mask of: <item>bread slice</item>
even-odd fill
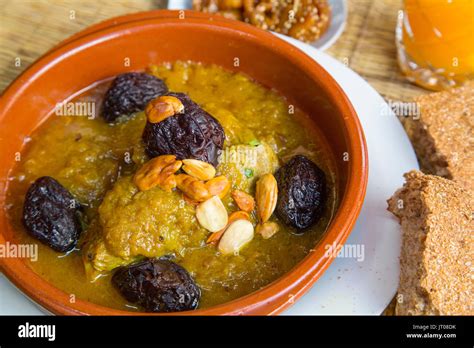
[[[399,315],[474,315],[474,229],[472,196],[456,182],[436,176],[426,175],[418,171],[412,171],[404,175],[407,182],[388,201],[388,209],[400,220],[402,231],[402,247],[400,259],[400,280],[395,313]]]
[[[414,147],[423,172],[430,174],[442,176],[456,181],[469,190],[474,189],[474,80],[461,87],[441,92],[424,95],[415,99],[418,105],[419,115],[415,117],[403,117],[401,120]]]

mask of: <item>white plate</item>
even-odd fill
[[[280,36],[313,58],[329,72],[341,86],[351,101],[359,117],[365,133],[369,155],[369,176],[367,192],[361,213],[354,229],[347,241],[346,245],[364,247],[364,259],[360,262],[355,258],[336,258],[325,273],[305,295],[283,314],[292,315],[331,314],[357,314],[378,315],[384,310],[395,294],[399,276],[398,259],[400,244],[400,231],[398,223],[386,209],[386,201],[403,183],[402,174],[412,169],[418,169],[417,161],[412,147],[402,127],[383,99],[370,85],[354,72],[335,59],[311,46],[284,36]],[[0,276],[0,314],[43,314],[41,310],[10,284],[6,277]]]
[[[328,0],[331,8],[331,20],[330,25],[328,29],[321,38],[310,44],[313,46],[321,50],[325,50],[331,46],[337,40],[344,30],[347,18],[347,7],[346,0]],[[192,0],[169,0],[167,8],[171,10],[190,9],[192,8]]]

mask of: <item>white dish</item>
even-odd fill
[[[366,136],[369,156],[369,176],[367,192],[361,213],[355,227],[345,245],[364,247],[364,260],[360,262],[355,258],[336,258],[325,273],[306,294],[284,313],[288,315],[344,314],[378,315],[384,310],[395,294],[399,275],[398,259],[400,246],[400,229],[397,221],[386,209],[386,201],[404,182],[402,174],[412,169],[418,169],[417,161],[412,147],[401,125],[384,100],[367,82],[354,72],[335,59],[311,46],[285,36],[280,37],[298,47],[325,68],[337,81],[350,99],[359,117]],[[5,277],[0,276],[0,314],[25,314],[45,314],[38,307],[14,287],[10,283]]]
[[[323,50],[325,50],[334,44],[334,43],[340,36],[344,30],[347,18],[347,5],[346,0],[328,0],[331,7],[331,21],[330,25],[328,29],[323,35],[320,39],[312,43],[311,42],[311,46]],[[167,8],[171,10],[192,9],[192,0],[169,0]]]

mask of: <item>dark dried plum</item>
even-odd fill
[[[80,216],[81,205],[69,192],[69,191],[53,178],[45,176],[39,178],[29,187],[23,208],[23,222],[29,234],[46,244],[56,251],[65,252],[74,248],[82,231]]]
[[[123,115],[130,115],[136,112],[144,110],[147,103],[153,99],[168,92],[166,84],[161,80],[152,75],[144,73],[125,73],[117,76],[107,92],[105,97],[102,115],[105,120],[110,123],[115,121],[119,117]]]
[[[121,267],[117,269],[112,278],[112,283],[129,302],[140,304],[147,312],[173,312],[189,310],[197,308],[201,294],[201,291],[187,271],[182,267],[175,263],[164,258],[159,259],[148,259],[126,266]]]
[[[321,216],[326,199],[326,182],[324,172],[314,163],[303,155],[298,155],[291,158],[290,161],[283,166],[276,172],[275,176],[278,186],[278,198],[276,210],[277,215],[283,222],[300,230],[305,229],[317,222]]]
[[[225,137],[224,131],[220,123],[186,95],[182,93],[168,93],[167,95],[176,97],[184,104],[184,113],[169,117],[162,121],[157,123],[147,122],[142,136],[145,146],[147,155],[151,157],[168,154],[176,155],[178,159],[198,159],[212,164],[216,167],[219,153],[222,149]]]

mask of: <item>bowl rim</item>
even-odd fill
[[[345,134],[352,160],[349,162],[347,187],[340,199],[340,204],[333,217],[327,230],[314,249],[288,272],[264,287],[247,295],[225,303],[207,308],[170,314],[175,315],[193,315],[278,314],[291,305],[311,287],[327,268],[332,261],[332,257],[325,257],[321,245],[335,243],[341,246],[350,234],[362,207],[368,180],[368,166],[367,147],[363,131],[357,115],[348,98],[330,74],[310,57],[292,45],[272,34],[244,23],[223,18],[215,15],[186,11],[186,23],[200,26],[219,27],[253,36],[262,44],[279,47],[279,53],[285,55],[289,60],[306,68],[311,77],[316,79],[332,98],[334,104],[344,115]],[[145,25],[165,22],[178,25],[183,20],[176,17],[182,11],[157,10],[126,15],[110,19],[87,28],[60,43],[33,63],[7,87],[0,98],[0,125],[12,102],[21,96],[22,90],[46,69],[78,50],[112,37],[127,29],[134,28],[138,30]],[[64,300],[70,296],[41,277],[23,263],[22,269],[18,270],[19,263],[7,258],[0,258],[0,269],[19,289],[41,306],[56,314],[139,315],[163,315],[163,313],[132,312],[110,308],[84,300],[78,299],[72,304]],[[24,274],[35,280],[38,286],[34,287],[25,282]],[[2,219],[7,219],[4,208],[0,214]],[[0,243],[5,243],[4,235],[0,232]]]

